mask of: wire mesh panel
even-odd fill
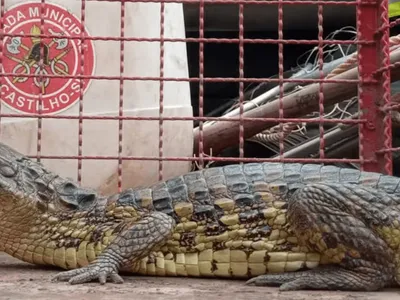
[[[239,144],[239,157],[244,158],[243,146],[246,139],[266,144],[275,142],[275,154],[272,159],[301,162],[320,162],[351,165],[372,171],[391,172],[391,155],[381,149],[391,144],[391,131],[390,116],[382,114],[381,108],[390,102],[389,49],[387,20],[388,16],[387,3],[366,1],[354,2],[315,1],[311,2],[277,1],[259,2],[251,3],[247,1],[239,5],[239,37],[236,41],[239,45],[239,78],[234,80],[240,81],[236,109],[226,115],[237,117],[238,126],[230,126],[222,122],[213,126],[200,125],[196,135],[200,157],[203,152],[209,154],[210,148],[216,154],[228,145]],[[249,78],[243,74],[243,45],[250,43],[269,43],[278,45],[278,75],[273,78]],[[277,6],[278,32],[276,39],[246,39],[243,34],[244,8],[252,4],[256,5]],[[291,6],[316,7],[317,29],[316,38],[307,40],[301,38],[293,39],[285,38],[283,31],[285,10],[290,11]],[[347,6],[354,6],[356,17],[356,31],[352,39],[337,39],[324,30],[324,13],[334,7],[342,9]],[[284,56],[284,48],[291,44],[307,44],[314,47],[315,62],[310,71],[306,71],[307,63],[299,70],[304,72],[285,79]],[[268,92],[254,99],[244,98],[244,82],[275,82],[279,87],[274,93]],[[290,136],[294,128],[305,129],[314,122],[318,128],[318,132],[300,142],[289,142]],[[329,58],[329,53],[335,44],[341,57]],[[357,126],[359,127],[359,152],[357,156],[349,153],[358,146],[354,143],[358,138]],[[292,87],[297,84],[303,87],[297,91]],[[350,44],[357,45],[349,52]],[[205,13],[201,5],[200,14]],[[271,132],[270,127],[275,129],[275,134]],[[252,157],[246,161],[255,161]],[[344,104],[345,112],[340,106]],[[348,138],[348,143],[343,142]]]
[[[1,29],[3,35],[0,60],[3,70],[1,77],[1,140],[38,160],[61,175],[75,178],[78,182],[95,187],[107,193],[127,187],[148,184],[196,169],[240,162],[269,161],[325,163],[386,173],[396,172],[396,136],[398,97],[391,97],[392,84],[397,82],[398,38],[394,33],[390,38],[390,28],[395,28],[398,21],[389,22],[388,1],[299,1],[181,0],[149,1],[123,0],[35,1],[1,0]]]

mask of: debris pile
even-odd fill
[[[283,73],[283,78],[295,79],[281,83],[276,80],[263,83],[245,91],[243,101],[238,98],[230,100],[205,117],[221,117],[219,121],[196,122],[194,130],[194,155],[203,158],[208,156],[217,157],[239,157],[239,134],[242,126],[244,141],[244,157],[254,158],[319,158],[321,154],[320,147],[321,136],[323,139],[323,158],[358,158],[359,153],[358,144],[359,124],[345,121],[360,119],[358,99],[358,83],[336,83],[334,80],[358,80],[357,45],[330,44],[323,47],[323,58],[319,58],[319,52],[317,47],[298,58],[298,66]],[[393,124],[393,147],[400,147],[400,134],[396,128],[400,127],[400,118],[399,109],[400,97],[395,90],[400,88],[400,71],[396,66],[391,70],[392,96],[393,104],[389,110]],[[400,36],[394,36],[390,38],[391,64],[400,61]],[[356,28],[346,27],[333,33],[325,39],[337,40],[336,35],[344,32],[356,39]],[[212,160],[203,162],[202,166],[209,167],[237,163],[237,161]],[[400,172],[400,157],[394,153],[394,172]],[[359,168],[358,164],[348,163],[332,163],[338,166]],[[313,81],[324,78],[333,80],[321,84]],[[323,94],[323,110],[320,105],[320,94],[321,90]],[[201,167],[197,162],[193,169]],[[273,79],[280,79],[277,74]],[[320,68],[320,60],[324,65]],[[238,122],[242,112],[242,120]]]

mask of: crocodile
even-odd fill
[[[123,283],[123,273],[142,275],[243,279],[249,285],[278,287],[283,291],[304,289],[374,291],[400,283],[400,211],[400,179],[392,176],[326,165],[273,162],[236,164],[195,171],[144,187],[130,188],[114,195],[102,195],[92,189],[83,187],[75,181],[58,175],[7,145],[0,143],[0,250],[18,259],[32,264],[56,266],[61,270],[51,280],[80,284],[92,281]]]

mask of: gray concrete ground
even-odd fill
[[[125,283],[121,285],[107,284],[103,286],[94,283],[72,286],[64,282],[52,283],[49,279],[60,270],[48,269],[23,263],[0,252],[0,300],[11,300],[23,299],[82,300],[125,299],[155,300],[153,299],[174,300],[211,300],[215,299],[230,300],[252,299],[277,300],[386,300],[400,299],[400,289],[369,293],[331,292],[312,291],[290,292],[280,292],[275,288],[252,287],[244,285],[242,281],[207,279],[142,277],[124,276]]]

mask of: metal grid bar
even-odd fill
[[[320,79],[324,79],[323,64],[324,64],[323,57],[323,5],[318,5],[318,38],[319,42],[318,47],[318,64],[320,75]],[[323,85],[319,82],[319,121],[320,119],[319,128],[320,147],[319,152],[320,158],[324,159],[325,153],[325,146],[323,121],[324,117],[324,96]]]
[[[361,1],[313,1],[305,1],[299,0],[295,1],[289,0],[274,0],[266,2],[260,2],[256,0],[194,0],[86,0],[89,2],[115,2],[122,1],[126,3],[130,2],[139,3],[174,3],[195,4],[199,4],[199,2],[203,2],[205,4],[241,4],[264,5],[280,5],[278,4],[287,5],[314,5],[351,6],[355,6],[359,5]],[[370,5],[374,6],[380,2],[376,1],[369,1],[366,5]]]
[[[390,114],[382,114],[380,107],[384,107],[391,104],[391,88],[390,69],[389,71],[390,63],[389,30],[379,31],[378,29],[377,34],[382,36],[379,40],[381,43],[381,59],[382,67],[386,70],[379,73],[382,77],[383,89],[380,105],[378,114],[383,116],[383,127],[379,130],[383,131],[383,142],[378,140],[377,146],[381,145],[378,143],[383,143],[382,148],[387,149],[392,147],[392,122]],[[378,160],[376,171],[381,171],[388,174],[393,174],[393,163],[392,165],[393,157],[392,152],[385,152],[380,163]],[[389,22],[388,13],[388,7],[389,1],[387,0],[381,2],[378,11],[381,21],[380,26],[388,26]],[[378,157],[381,155],[378,148],[377,153]]]
[[[204,109],[203,111],[204,103],[204,81],[205,83],[204,76],[204,42],[200,40],[199,45],[199,117],[204,119]],[[204,140],[203,131],[203,121],[204,120],[200,119],[199,126],[199,136],[198,140],[199,158],[199,162],[200,168],[204,168],[204,157],[203,138]],[[204,0],[199,0],[199,35],[200,39],[204,39]]]
[[[269,78],[245,78],[241,79],[234,77],[221,78],[217,77],[196,77],[186,78],[168,77],[163,78],[164,81],[185,82],[239,82],[250,83],[277,82],[281,82],[277,79]],[[315,83],[319,82],[326,83],[357,83],[362,82],[369,83],[376,83],[377,81],[373,79],[369,78],[363,81],[348,79],[335,79],[329,80],[325,79],[321,81],[317,79],[288,79],[290,78],[281,80],[284,84],[285,82],[306,83]],[[109,81],[112,80],[121,81],[121,76],[106,76],[84,75],[75,75],[77,76],[63,75],[65,76],[57,75],[47,74],[42,76],[45,78],[54,78],[77,79],[86,79],[105,80]],[[149,77],[145,76],[141,77],[135,76],[124,76],[122,79],[125,81],[160,81],[160,77]],[[12,72],[4,72],[2,75],[5,77],[11,77],[15,76],[27,78],[37,78],[37,75],[27,74],[20,74]]]
[[[24,38],[40,37],[40,66],[41,71],[38,75],[3,72],[0,77],[0,84],[7,77],[38,78],[42,86],[48,80],[57,78],[70,79],[78,79],[80,85],[78,106],[78,114],[49,115],[44,113],[42,88],[38,88],[39,101],[38,109],[31,113],[6,113],[0,110],[0,118],[36,118],[38,123],[36,155],[29,156],[38,159],[54,159],[77,160],[77,181],[82,181],[83,160],[113,160],[118,162],[117,180],[118,190],[122,191],[123,167],[124,161],[158,161],[158,179],[162,180],[165,167],[162,161],[197,161],[200,168],[204,168],[207,162],[248,162],[277,161],[273,158],[247,158],[244,148],[246,139],[262,129],[278,124],[282,133],[286,123],[297,123],[318,124],[319,136],[318,158],[285,158],[285,135],[279,134],[279,161],[307,163],[359,163],[364,170],[392,173],[392,152],[399,149],[392,146],[390,112],[397,108],[391,104],[390,85],[392,79],[400,79],[400,71],[390,76],[391,70],[398,69],[398,64],[390,59],[389,28],[399,22],[389,24],[387,14],[387,0],[380,1],[359,0],[355,1],[283,1],[211,0],[81,0],[80,34],[67,36],[67,40],[80,41],[79,73],[75,74],[44,74],[43,68],[45,53],[44,39],[53,39],[60,36],[44,33],[44,19],[46,0],[41,0],[40,13],[40,35],[4,32],[5,0],[1,0],[1,15],[0,26],[4,38],[20,37]],[[43,155],[42,150],[42,137],[43,121],[52,119],[67,120],[78,120],[78,147],[77,155]],[[159,104],[158,117],[150,116],[133,116],[124,114],[124,83],[131,81],[159,81]],[[124,155],[124,125],[126,121],[158,121],[158,156]],[[84,120],[100,121],[118,121],[118,155],[84,155]],[[84,93],[85,83],[88,79],[103,81],[119,81],[118,115],[92,115],[84,112],[85,97]],[[85,66],[86,62],[84,44],[89,41],[119,42],[119,76],[97,75],[85,75]],[[326,158],[325,124],[359,125],[359,159]],[[160,3],[160,21],[159,37],[131,37],[126,35],[126,25],[127,3]],[[319,79],[294,79],[284,78],[284,48],[290,45],[308,45],[317,47]],[[205,117],[205,84],[210,82],[217,83],[238,83],[238,101],[239,115],[235,117]],[[195,43],[199,45],[199,75],[188,78],[165,76],[166,57],[165,52],[167,43]],[[197,4],[199,9],[199,38],[173,38],[165,36],[167,5],[172,3]],[[187,82],[199,84],[198,106],[199,112],[198,116],[167,116],[165,110],[165,82]],[[284,39],[284,8],[291,5],[308,5],[317,7],[318,35],[317,39]],[[357,13],[357,26],[358,34],[356,40],[324,39],[324,6],[355,6]],[[86,33],[88,2],[120,3],[120,25],[119,36],[88,36]],[[129,58],[126,51],[127,42],[148,43],[160,43],[160,52],[159,76],[127,76],[125,67]],[[347,76],[325,77],[323,70],[323,48],[327,45],[357,45],[359,53],[357,61],[360,76]],[[245,46],[251,44],[278,45],[278,78],[245,77]],[[182,157],[165,155],[165,121],[199,121],[194,143],[194,157]],[[205,67],[206,54],[205,47],[209,43],[230,44],[238,44],[238,77],[207,77]],[[278,20],[277,38],[255,39],[246,37],[245,26],[245,5],[277,6]],[[215,4],[238,5],[238,38],[208,38],[206,32],[206,7]],[[357,87],[361,112],[358,119],[326,118],[326,107],[336,101],[330,94],[333,85],[339,83],[348,86],[355,86],[343,92],[343,96],[357,95]],[[245,87],[246,83],[278,83],[279,93],[275,107],[271,104],[268,111],[255,110],[249,114],[245,112]],[[230,121],[232,126],[223,133],[238,146],[238,157],[221,157],[217,155],[221,149],[211,140],[221,134],[207,130],[205,125],[207,121],[224,122]],[[284,84],[294,82],[300,84],[317,84],[310,95],[303,94],[299,96],[285,95]],[[319,117],[313,120],[301,117],[301,105],[309,98],[315,101],[315,111],[319,112]],[[4,61],[4,42],[0,41],[0,66]],[[287,103],[291,102],[298,104],[296,110]],[[255,129],[250,124],[261,124]],[[210,153],[210,148],[216,149],[216,153]],[[350,70],[347,74],[355,74]]]
[[[284,119],[284,109],[283,105],[284,89],[283,87],[284,81],[283,82],[284,76],[283,77],[284,69],[284,64],[283,66],[284,60],[283,53],[284,47],[283,43],[278,43],[278,69],[279,75],[278,73],[279,85],[279,118]],[[278,40],[284,40],[283,35],[283,5],[278,3]],[[284,152],[284,135],[281,133],[279,141],[279,153],[281,160]],[[283,132],[283,123],[279,121],[280,131]]]
[[[118,192],[122,192],[122,166],[123,160],[122,156],[123,148],[123,122],[122,118],[124,113],[123,109],[124,105],[124,82],[123,78],[124,74],[124,63],[125,59],[124,50],[124,42],[122,39],[120,42],[120,76],[121,76],[119,88],[119,111],[118,109],[120,119],[118,121],[118,175]],[[120,21],[120,36],[123,38],[125,35],[125,2],[121,2]]]
[[[159,158],[163,157],[163,128],[164,106],[164,83],[163,79],[164,75],[164,47],[165,47],[164,43],[165,9],[165,3],[161,3],[160,6],[160,79],[161,77],[159,91],[160,95],[159,100]],[[162,158],[159,161],[159,166],[158,170],[159,172],[158,179],[161,181],[163,178],[163,167]]]
[[[1,0],[0,5],[0,32],[4,33],[4,24],[5,4],[5,0]],[[3,64],[4,56],[3,58],[4,52],[4,39],[0,39],[0,70],[3,70],[4,68]],[[0,76],[0,87],[3,86],[4,78],[4,76]],[[0,104],[0,124],[1,126],[2,120],[2,107]],[[2,127],[0,126],[0,136],[2,132]],[[0,91],[0,98],[2,101],[2,94]]]
[[[45,85],[45,81],[49,79],[44,78],[43,66],[44,48],[43,41],[44,40],[40,39],[39,44],[40,59],[39,60],[39,81],[40,87],[38,87],[38,92],[39,96],[38,100],[38,113],[39,115],[37,119],[38,123],[37,136],[37,159],[40,163],[41,158],[42,142],[42,119],[41,117],[43,101],[43,88]],[[44,24],[45,4],[45,0],[41,0],[40,5],[40,32],[44,32]]]
[[[80,78],[79,83],[80,87],[79,94],[79,114],[78,137],[78,156],[82,156],[83,154],[83,118],[82,118],[84,106],[83,99],[84,95],[83,94],[84,87],[84,83],[82,78]],[[81,27],[80,42],[83,46],[85,42],[85,20],[86,4],[86,0],[81,0]],[[85,55],[84,51],[84,47],[80,46],[80,67],[79,74],[84,76]],[[77,179],[80,183],[82,179],[82,159],[78,158],[78,162]]]
[[[244,78],[244,46],[243,42],[244,36],[244,6],[241,2],[239,5],[239,80],[240,78],[239,85],[239,106],[240,110],[239,131],[239,159],[244,159],[244,128],[243,124],[244,104],[244,82],[240,79]]]
[[[392,172],[392,158],[390,153],[380,154],[376,152],[381,149],[387,144],[387,139],[391,145],[391,126],[390,119],[379,111],[379,107],[388,104],[390,96],[390,76],[388,67],[389,63],[389,37],[388,30],[381,32],[377,38],[376,31],[372,31],[370,27],[364,24],[372,24],[372,27],[378,28],[388,24],[387,0],[381,1],[381,5],[377,7],[367,5],[369,0],[361,1],[361,5],[357,7],[357,17],[358,39],[377,40],[375,45],[359,45],[358,65],[360,77],[364,79],[374,77],[377,81],[374,83],[361,83],[359,86],[359,97],[360,117],[367,121],[359,127],[359,154],[361,161],[371,160],[362,164],[364,170],[381,172],[391,174]],[[383,67],[387,69],[375,75],[376,71]]]
[[[122,41],[131,42],[135,41],[140,42],[168,42],[172,43],[174,42],[179,43],[183,42],[187,43],[191,42],[192,43],[232,43],[236,44],[240,42],[239,38],[206,38],[202,37],[198,38],[163,38],[161,41],[161,38],[137,37],[93,36],[86,36],[84,40],[91,41]],[[266,38],[262,39],[258,38],[250,39],[243,38],[242,41],[245,45],[246,43],[253,44],[282,44],[286,45],[290,44],[301,45],[305,44],[310,45],[319,44],[321,40],[308,39],[310,40],[296,39],[272,39]],[[352,41],[331,39],[329,40],[323,40],[323,43],[331,45],[335,44],[342,45],[354,45],[352,44],[369,45],[374,44],[374,41],[362,40]],[[55,38],[59,36],[50,34],[42,34],[38,35],[15,33],[4,33],[3,37],[35,37],[37,36],[41,38]],[[68,40],[80,40],[81,36],[69,36]]]

